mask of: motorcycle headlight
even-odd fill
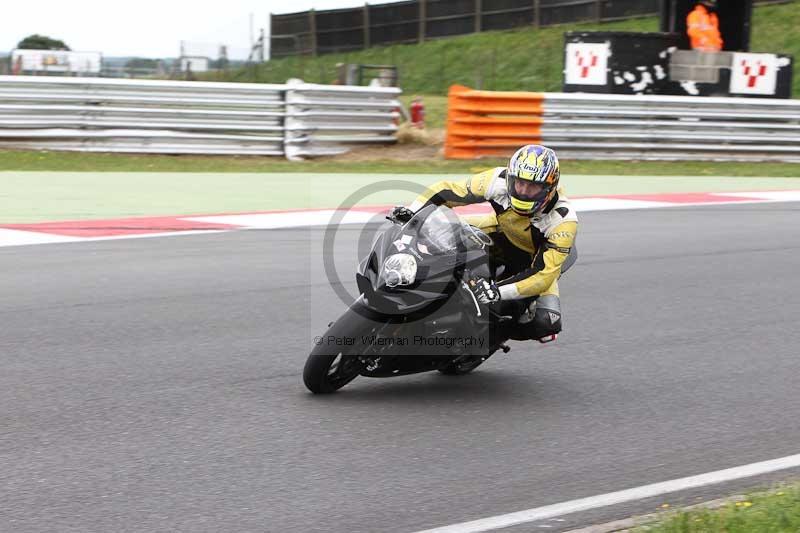
[[[402,253],[397,253],[387,258],[383,266],[383,278],[387,287],[393,288],[402,285],[411,285],[415,280],[417,269],[417,262],[413,255]]]

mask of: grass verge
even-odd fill
[[[701,509],[689,511],[678,511],[669,515],[659,522],[641,526],[633,531],[637,533],[794,533],[800,532],[800,483],[769,491],[751,494],[743,501],[732,502],[716,509]]]
[[[321,173],[288,173],[135,172],[31,172],[0,172],[0,223],[15,223],[131,217],[235,213],[288,209],[329,208],[341,205],[387,205],[411,202],[417,193],[443,177],[429,174]],[[659,176],[608,176],[565,174],[563,180],[567,192],[572,198],[603,195],[780,190],[800,189],[798,178],[767,177]],[[465,174],[451,174],[453,179]]]
[[[443,160],[439,159],[406,161],[393,159],[361,161],[353,161],[331,158],[292,163],[282,158],[246,156],[181,156],[102,154],[91,153],[0,150],[0,171],[58,171],[91,172],[255,172],[361,173],[467,174],[506,164],[506,159],[490,159],[474,161]],[[800,177],[800,164],[783,163],[687,162],[607,161],[562,161],[562,172],[569,174],[679,176],[745,176]]]
[[[426,128],[446,128],[447,106],[447,96],[426,94],[422,95],[425,108],[425,120]],[[405,93],[399,98],[407,110],[410,105],[412,99],[417,93]]]

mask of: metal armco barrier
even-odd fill
[[[296,80],[286,85],[51,77],[0,76],[0,147],[101,152],[188,154],[284,155],[293,158],[346,152],[350,143],[395,142],[399,89],[361,87],[312,85]]]
[[[556,149],[562,158],[572,159],[751,161],[775,161],[800,162],[800,100],[640,95],[636,96],[568,93],[498,92],[473,90],[462,86],[452,86],[449,93],[445,157],[455,159],[472,159],[491,156],[509,157],[517,147],[529,143],[541,143]]]
[[[344,152],[343,143],[390,143],[396,140],[397,124],[400,118],[398,97],[401,91],[395,88],[337,86],[304,84],[290,80],[286,86],[286,139],[285,150],[287,158],[291,159],[317,155],[331,155]]]

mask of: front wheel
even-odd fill
[[[340,354],[334,355],[321,355],[313,354],[308,357],[303,372],[303,379],[306,386],[310,391],[316,394],[326,394],[334,392],[350,382],[360,374],[363,365],[357,356]]]
[[[315,394],[326,394],[334,392],[355,379],[364,370],[364,364],[361,359],[371,348],[363,339],[369,339],[374,332],[385,324],[385,318],[370,309],[364,304],[363,298],[359,298],[340,318],[330,325],[328,331],[322,336],[315,339],[316,345],[307,359],[303,371],[303,380],[306,387]]]

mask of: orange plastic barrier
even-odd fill
[[[525,144],[541,142],[541,126],[543,122],[543,108],[544,94],[529,92],[502,92],[475,90],[459,85],[454,85],[449,88],[448,99],[447,128],[445,144],[445,157],[451,159],[475,159],[488,156],[510,156],[516,149]]]

